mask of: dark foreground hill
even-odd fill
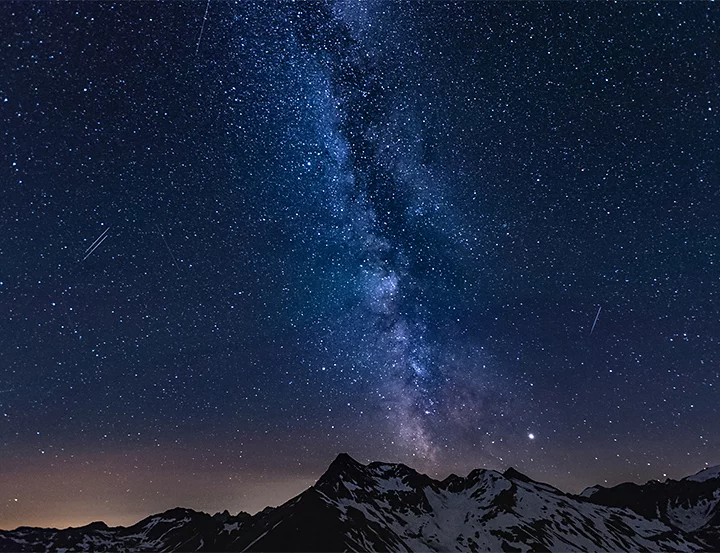
[[[256,515],[220,513],[214,515],[177,508],[145,519],[130,527],[109,527],[99,521],[84,527],[61,530],[21,527],[12,531],[0,531],[0,551],[50,551],[64,553],[79,551],[513,551],[720,551],[720,471],[715,467],[679,481],[649,482],[643,485],[623,484],[612,488],[592,487],[577,495],[568,494],[509,469],[504,473],[478,468],[465,477],[451,476],[442,481],[434,480],[402,464],[372,463],[366,466],[341,453],[315,485],[278,508],[268,508]]]

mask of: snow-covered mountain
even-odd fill
[[[532,480],[511,468],[504,473],[479,469],[462,478],[453,475],[442,481],[434,480],[402,464],[372,463],[366,466],[341,453],[315,485],[278,508],[269,508],[253,516],[243,512],[235,517],[226,512],[212,516],[185,509],[175,509],[149,517],[133,526],[110,528],[100,522],[76,529],[57,530],[22,527],[12,531],[0,531],[0,551],[305,551],[718,551],[720,478],[706,472],[680,481],[650,482],[642,486],[626,484],[612,488],[592,487],[581,496],[569,495],[549,485]]]
[[[627,508],[647,518],[657,519],[670,526],[691,534],[709,543],[713,551],[720,551],[720,466],[705,468],[696,474],[677,481],[670,479],[663,482],[650,481],[642,485],[626,483],[610,488],[599,486],[586,489],[581,495],[598,504]]]

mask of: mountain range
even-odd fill
[[[511,468],[502,473],[484,469],[473,470],[465,478],[453,475],[439,482],[404,465],[376,462],[365,465],[341,453],[313,486],[277,508],[268,507],[255,515],[220,513],[214,515],[178,508],[154,515],[128,527],[109,527],[101,522],[64,530],[24,527],[0,532],[0,551],[26,552],[155,551],[415,551],[680,551],[720,551],[720,465],[680,480],[652,481],[642,485],[627,483],[608,488],[595,485],[576,496],[532,479]]]

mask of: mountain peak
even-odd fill
[[[332,462],[326,471],[317,482],[315,487],[322,487],[328,485],[333,485],[339,480],[359,481],[363,478],[365,466],[357,461],[346,453],[340,453]]]
[[[357,473],[358,471],[362,471],[367,467],[346,453],[340,453],[330,464],[325,474],[347,474],[349,475]]]
[[[231,516],[228,510],[227,509],[222,512],[218,512],[213,515],[212,518],[217,521],[221,523],[225,522],[231,518]]]
[[[333,461],[330,466],[337,465],[344,466],[363,467],[363,465],[357,461],[347,453],[341,452],[337,456]]]
[[[520,472],[512,467],[510,467],[502,473],[505,478],[517,480],[524,482],[535,482],[531,478]]]
[[[105,522],[101,521],[94,521],[84,526],[77,528],[85,531],[102,530],[106,530],[109,528]]]
[[[703,468],[702,470],[693,475],[684,478],[684,480],[699,482],[703,482],[712,479],[716,478],[720,478],[720,465],[716,465]]]

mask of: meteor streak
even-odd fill
[[[198,54],[199,50],[200,43],[204,29],[206,21],[210,3],[210,0],[208,0],[206,6],[205,14],[204,15],[202,24],[197,43],[196,48],[196,55]]]
[[[601,305],[598,310],[593,324],[591,329],[590,333],[591,335],[595,327],[599,317],[601,309]]]
[[[95,246],[110,229],[110,227],[109,227],[100,235],[96,239],[85,251],[85,253],[86,253]]]
[[[108,227],[85,251],[85,255],[83,261],[87,259],[105,240],[108,236],[107,232],[108,233],[111,227]]]
[[[177,269],[180,270],[180,268],[177,262],[175,257],[172,252],[165,238],[158,225],[155,225],[157,230],[161,237]]]

